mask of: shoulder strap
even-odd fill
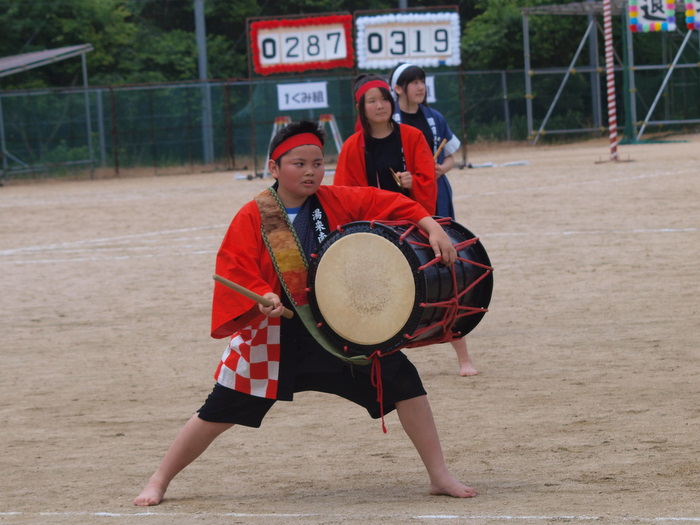
[[[281,283],[282,287],[293,305],[296,312],[308,331],[323,348],[336,357],[344,361],[360,365],[368,365],[371,361],[363,355],[349,355],[332,343],[319,328],[308,303],[307,283],[308,263],[295,230],[292,226],[282,204],[273,188],[269,188],[254,198],[258,207],[261,218],[261,233]]]
[[[307,300],[306,285],[308,264],[295,231],[291,226],[289,219],[274,189],[269,188],[254,198],[258,207],[261,218],[261,234],[270,254],[273,264],[281,282],[283,288],[293,305],[306,304]]]

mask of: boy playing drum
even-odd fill
[[[416,369],[403,353],[398,352],[382,358],[380,399],[368,366],[359,366],[336,357],[322,347],[309,332],[314,329],[304,320],[306,275],[305,261],[329,232],[341,225],[358,220],[411,220],[425,231],[436,256],[449,266],[455,262],[456,253],[448,236],[420,205],[406,197],[374,188],[324,186],[323,132],[314,122],[303,121],[290,124],[278,132],[271,142],[269,169],[276,182],[273,186],[242,207],[233,219],[217,255],[216,273],[241,285],[271,301],[272,306],[262,306],[216,282],[214,291],[211,335],[216,338],[231,337],[215,375],[216,385],[204,404],[181,429],[158,468],[134,503],[138,506],[159,505],[173,478],[206,450],[216,437],[236,424],[259,428],[267,412],[277,400],[292,400],[294,392],[317,391],[335,394],[363,406],[374,419],[396,409],[403,428],[412,441],[428,472],[431,494],[473,498],[477,492],[458,481],[447,469],[427,396]],[[281,317],[285,307],[297,310],[292,320]]]

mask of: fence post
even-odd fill
[[[506,130],[506,137],[507,141],[511,141],[511,137],[510,128],[511,130],[508,96],[507,85],[506,72],[501,70],[502,88],[504,104],[504,111]]]
[[[112,127],[112,141],[114,164],[115,172],[115,176],[119,177],[119,152],[118,137],[117,124],[116,120],[117,118],[116,105],[114,93],[114,89],[111,85],[109,88],[110,94],[110,107]]]
[[[100,152],[100,166],[105,168],[106,164],[106,150],[105,141],[104,118],[104,114],[102,98],[102,89],[95,90],[97,104],[98,122],[98,129]]]
[[[526,94],[525,93],[526,103],[527,127],[528,135],[528,139],[532,139],[534,127],[533,122],[533,112],[532,101],[533,97],[532,92],[532,82],[531,77],[533,73],[531,69],[530,40],[529,42],[529,20],[527,15],[523,15],[523,33],[525,80]]]
[[[223,87],[224,105],[224,124],[225,144],[224,149],[228,163],[228,169],[235,169],[235,151],[233,139],[233,125],[232,121],[231,92],[230,86],[228,82],[226,82]]]

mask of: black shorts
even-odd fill
[[[377,398],[377,388],[372,385],[370,374],[354,370],[350,367],[344,367],[340,373],[307,374],[299,375],[295,378],[295,392],[316,391],[338,395],[365,408],[373,419],[381,418],[381,408]],[[260,427],[263,419],[276,400],[253,396],[216,384],[202,407],[198,411],[199,417],[206,421],[237,424],[252,427]],[[394,411],[396,402],[420,396],[426,394],[417,370],[409,360],[404,359],[390,377],[382,381],[384,414]]]

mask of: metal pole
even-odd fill
[[[629,14],[625,9],[625,17],[624,22],[626,30],[625,32],[627,40],[629,76],[630,101],[631,107],[631,117],[633,128],[633,136],[636,132],[637,128],[637,106],[636,102],[637,98],[636,80],[635,71],[634,53],[633,36],[631,30],[629,30]]]
[[[600,128],[602,120],[600,101],[600,81],[598,65],[598,44],[597,31],[593,30],[589,35],[589,61],[590,65],[595,67],[595,71],[592,71],[589,76],[591,85],[591,102],[593,113],[593,121],[594,127]],[[594,16],[589,14],[587,17],[589,24],[595,24]],[[593,2],[596,0],[587,0]]]
[[[529,36],[529,26],[528,15],[523,15],[523,28],[524,50],[525,82],[526,92],[525,96],[526,100],[526,110],[527,120],[528,138],[531,138],[533,134],[533,112],[532,101],[533,97],[532,92],[532,83],[531,79],[532,75]]]
[[[115,176],[119,177],[119,147],[118,134],[117,121],[116,102],[114,93],[114,89],[111,85],[109,88],[110,98],[110,109],[112,125],[111,134],[112,132],[112,145],[113,157],[115,172]]]
[[[511,128],[509,106],[507,87],[506,71],[501,72],[502,89],[504,104],[504,112],[506,127],[506,137],[507,141],[511,141]]]
[[[86,61],[86,53],[82,53],[81,56],[82,73],[83,79],[83,85],[85,89],[85,93],[84,97],[85,101],[86,127],[89,154],[91,165],[91,177],[94,171],[92,166],[93,156],[93,148],[91,124],[91,117],[88,87],[88,81]]]
[[[7,170],[8,166],[6,151],[5,137],[4,118],[2,103],[2,98],[0,95],[0,156],[2,160],[2,169],[3,171]]]
[[[462,154],[462,165],[463,167],[467,165],[467,140],[466,117],[466,112],[464,98],[464,90],[463,69],[460,61],[459,69],[460,99],[461,129],[462,127],[462,142],[461,146]]]
[[[574,69],[575,64],[582,50],[588,36],[595,22],[589,23],[589,25],[570,64],[568,69],[551,105],[532,143],[536,144],[539,137],[544,131],[544,129],[552,113],[554,108],[558,101],[571,73]]]
[[[250,42],[251,20],[247,18],[246,22],[248,39],[246,39],[247,47],[248,76],[249,94],[249,100],[251,124],[250,133],[250,150],[252,159],[253,171],[253,176],[257,177],[256,136],[255,132],[256,124],[254,113],[254,100],[253,77],[253,63],[252,52]]]
[[[643,134],[646,126],[661,97],[670,78],[684,49],[687,44],[692,33],[692,30],[688,30],[683,42],[676,55],[671,65],[653,102],[643,123],[637,136],[637,140],[639,140]]]
[[[104,168],[106,165],[106,147],[105,140],[104,117],[104,113],[102,97],[103,90],[97,90],[96,92],[98,133],[100,149],[100,165]]]
[[[205,82],[202,88],[202,130],[203,152],[203,160],[205,164],[211,164],[214,158],[212,130],[212,122],[211,99],[210,87],[208,83],[206,35],[204,9],[204,0],[194,0],[195,24],[197,48],[198,48],[198,67],[199,79]]]
[[[629,16],[627,10],[624,10],[623,19],[623,35],[622,39],[623,49],[623,83],[624,95],[623,99],[625,111],[625,121],[623,130],[624,140],[620,143],[635,143],[636,127],[636,114],[634,74],[633,56],[632,49],[632,33],[629,27]]]

